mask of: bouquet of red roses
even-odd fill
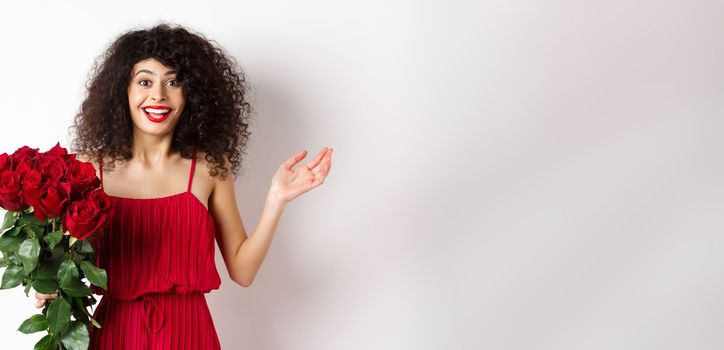
[[[49,332],[35,345],[35,349],[88,349],[90,324],[96,327],[101,327],[86,309],[97,302],[84,278],[94,285],[107,290],[107,278],[106,271],[97,267],[95,253],[89,238],[100,228],[104,226],[111,209],[109,198],[99,187],[100,183],[93,165],[76,159],[76,154],[70,154],[58,143],[44,154],[26,145],[18,149],[11,155],[0,153],[0,207],[7,210],[0,228],[0,251],[2,255],[0,267],[6,267],[0,284],[0,289],[8,289],[23,285],[27,296],[31,287],[41,293],[52,294],[58,291],[58,296],[44,307],[41,314],[33,315],[22,323],[18,330],[26,334],[43,331]]]

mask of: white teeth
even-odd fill
[[[164,114],[170,111],[170,109],[161,109],[145,108],[145,111],[149,113],[162,114]]]

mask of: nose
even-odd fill
[[[151,92],[151,99],[154,101],[162,101],[166,99],[165,91],[163,86],[156,86]]]

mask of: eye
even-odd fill
[[[138,83],[143,86],[147,86],[151,83],[149,82],[151,81],[143,79],[138,82]]]
[[[172,79],[167,82],[168,85],[176,87],[180,85],[181,84],[178,80],[174,79]]]

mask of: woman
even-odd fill
[[[247,238],[237,206],[232,176],[226,176],[229,169],[236,175],[249,134],[247,122],[252,111],[246,95],[248,88],[245,76],[222,49],[203,37],[182,27],[162,24],[149,29],[131,31],[120,36],[112,43],[95,67],[88,85],[88,92],[73,125],[76,131],[73,147],[79,158],[95,164],[105,192],[111,199],[113,212],[108,227],[95,235],[92,242],[97,254],[97,264],[108,271],[108,291],[92,285],[94,293],[104,295],[93,315],[103,328],[90,327],[92,349],[220,349],[220,344],[203,294],[219,287],[220,281],[214,262],[214,242],[218,243],[230,278],[244,288],[251,285],[268,251],[276,226],[287,203],[323,183],[330,171],[332,149],[325,147],[310,162],[291,169],[307,155],[305,150],[284,161],[273,176],[260,221],[252,236]],[[36,294],[38,308],[57,295]]]

